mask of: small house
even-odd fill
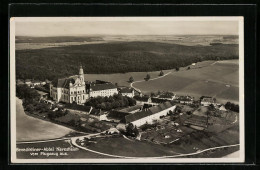
[[[193,98],[190,96],[179,96],[179,97],[175,99],[178,101],[180,102],[178,103],[185,104],[192,104],[193,102]]]
[[[120,92],[122,96],[127,96],[133,98],[135,96],[135,92],[133,88],[125,87],[121,88],[120,87],[119,92]]]
[[[215,100],[211,97],[204,97],[201,101],[201,105],[204,106],[208,106],[212,104],[214,105],[215,104]]]
[[[30,86],[32,83],[33,82],[29,79],[27,79],[23,82],[27,85]]]

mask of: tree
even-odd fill
[[[147,82],[150,78],[150,74],[147,74],[145,79]]]
[[[138,134],[139,133],[136,127],[137,126],[135,126],[131,123],[127,125],[126,128],[126,133],[130,136],[136,137]]]
[[[193,113],[190,111],[185,112],[189,115],[191,115]]]
[[[209,105],[209,110],[214,111],[215,109],[214,105],[212,104]]]
[[[179,67],[176,67],[175,70],[178,71],[179,71]]]
[[[225,104],[225,108],[232,111],[237,112],[239,112],[239,105],[233,104],[235,103],[228,102]]]
[[[151,95],[149,96],[154,97],[156,96],[154,92],[151,92]]]
[[[159,75],[159,76],[163,76],[164,75],[164,71],[163,73],[162,69]]]
[[[130,83],[134,82],[134,78],[131,76],[129,79],[129,81]]]

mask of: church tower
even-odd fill
[[[80,65],[79,72],[79,77],[82,83],[85,84],[84,78],[84,74],[83,70],[82,65]]]

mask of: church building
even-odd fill
[[[85,103],[87,99],[94,97],[101,96],[103,97],[108,96],[106,97],[111,96],[115,94],[119,94],[116,86],[110,82],[102,81],[98,80],[95,82],[88,82],[84,80],[84,74],[82,66],[80,66],[79,73],[79,75],[66,78],[58,79],[57,81],[53,81],[50,85],[50,97],[52,97],[56,102],[60,102],[71,103],[75,102],[78,104],[83,104]]]

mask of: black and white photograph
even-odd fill
[[[244,26],[243,17],[209,17],[16,17],[10,18],[10,89],[11,163],[225,163],[244,162],[245,155],[244,142]]]

